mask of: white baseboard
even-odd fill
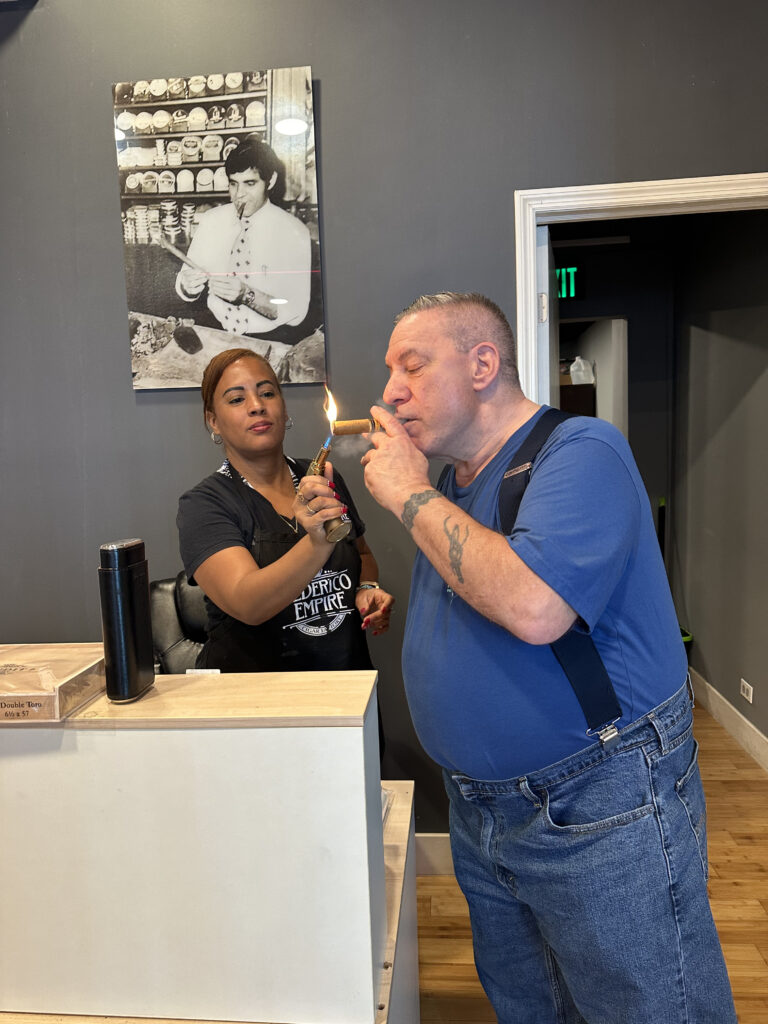
[[[762,733],[695,670],[691,668],[690,673],[696,701],[709,712],[712,716],[761,767],[768,771],[768,738]]]
[[[768,739],[695,670],[690,671],[696,702],[706,709],[712,716],[761,767],[768,771]],[[453,866],[448,833],[416,833],[416,875],[453,875]]]
[[[450,847],[449,833],[416,833],[416,875],[453,875],[454,872]]]

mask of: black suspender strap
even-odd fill
[[[591,636],[572,629],[550,645],[552,650],[566,675],[576,695],[587,722],[589,735],[597,735],[604,746],[618,735],[614,724],[622,717],[622,710],[611,681]]]
[[[502,531],[506,536],[512,533],[524,492],[528,484],[533,463],[540,450],[553,431],[559,424],[573,415],[551,407],[541,415],[513,457],[504,475],[499,494],[498,510]]]
[[[597,735],[604,746],[617,737],[615,722],[622,717],[622,710],[607,672],[591,636],[573,629],[551,644],[551,648],[574,690],[587,722],[589,735]],[[548,409],[540,417],[514,456],[503,477],[499,495],[499,517],[502,530],[506,535],[511,534],[536,456],[555,428],[572,415],[556,409]]]
[[[591,636],[573,629],[549,645],[573,688],[587,722],[587,734],[597,736],[605,748],[611,746],[618,736],[615,724],[622,716],[622,710],[607,672]],[[555,409],[548,409],[541,415],[512,459],[502,479],[498,502],[499,519],[502,531],[506,536],[512,533],[524,492],[529,482],[532,466],[540,450],[555,428],[572,414]],[[447,466],[438,480],[438,488],[449,470]]]

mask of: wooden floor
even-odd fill
[[[768,1024],[768,774],[754,762],[706,711],[695,708],[695,733],[700,745],[700,763],[707,797],[711,901],[731,980],[740,1024]],[[470,931],[465,901],[452,876],[420,876],[418,882],[421,1018],[423,1024],[485,1024],[496,1020],[480,986],[473,964]]]

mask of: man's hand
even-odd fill
[[[210,293],[223,300],[232,304],[238,304],[242,301],[248,289],[246,284],[236,275],[212,275],[209,282],[209,289]]]
[[[184,293],[191,298],[198,296],[202,293],[208,280],[208,274],[201,270],[197,270],[185,265],[180,272],[179,277],[179,282]]]
[[[405,503],[412,495],[433,489],[428,476],[428,461],[412,442],[402,423],[388,411],[376,405],[370,411],[383,429],[367,435],[373,447],[367,451],[361,460],[366,487],[377,502],[400,518]]]

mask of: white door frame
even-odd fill
[[[537,281],[536,262],[536,228],[540,225],[578,221],[604,220],[768,208],[768,173],[750,174],[541,189],[518,190],[514,193],[515,229],[518,363],[522,388],[527,396],[537,402],[549,402],[550,394],[542,394],[540,382],[549,380],[548,365],[549,351],[540,351],[537,344],[538,294],[548,286]]]

